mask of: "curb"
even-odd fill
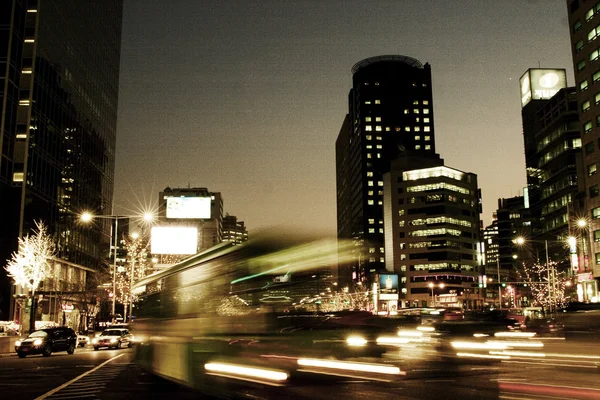
[[[17,355],[16,352],[14,353],[0,353],[0,358],[12,357]]]

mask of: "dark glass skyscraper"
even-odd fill
[[[104,220],[91,226],[81,226],[76,217],[84,209],[98,215],[111,213],[114,175],[121,34],[123,0],[86,1],[72,0],[5,0],[0,3],[0,142],[1,146],[0,179],[0,198],[3,206],[0,215],[0,261],[4,262],[16,248],[17,238],[29,232],[37,219],[48,225],[57,245],[58,257],[87,267],[100,268],[109,245],[110,221]],[[2,296],[0,310],[7,312],[9,282],[2,269]]]
[[[390,170],[390,162],[401,155],[412,155],[439,160],[435,147],[430,66],[410,57],[395,55],[370,57],[359,62],[352,67],[353,85],[348,96],[349,111],[344,120],[336,142],[337,216],[338,238],[355,240],[357,252],[355,262],[351,265],[340,266],[339,273],[340,285],[346,285],[353,281],[366,281],[371,274],[385,271],[383,212],[383,175]]]

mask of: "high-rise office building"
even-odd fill
[[[477,176],[444,166],[442,160],[413,157],[400,157],[392,163],[391,172],[384,174],[384,207],[386,267],[388,272],[398,276],[399,307],[425,307],[433,304],[453,307],[480,308],[483,300],[478,287],[481,265],[479,254],[481,199],[477,184]],[[375,249],[371,247],[369,253],[375,253]]]
[[[549,245],[549,258],[554,261],[568,260],[568,254],[564,242],[567,237],[576,233],[575,220],[585,214],[583,196],[578,195],[585,191],[583,187],[584,174],[581,151],[582,144],[577,107],[577,96],[575,87],[566,87],[566,74],[564,69],[529,69],[520,79],[523,128],[527,177],[527,195],[523,202],[530,219],[530,233],[531,245],[540,244],[540,251],[545,252],[545,240]],[[596,173],[595,164],[591,164],[587,174],[592,175]]]
[[[410,57],[394,55],[366,58],[352,67],[353,85],[348,97],[349,112],[345,117],[336,142],[337,225],[338,238],[356,240],[356,257],[352,264],[339,266],[338,277],[341,286],[346,286],[354,282],[366,282],[377,273],[385,271],[383,199],[383,175],[390,170],[390,163],[400,155],[416,155],[427,158],[440,159],[435,150],[434,119],[432,101],[431,74],[430,66]],[[369,249],[376,249],[370,254]]]
[[[111,221],[103,220],[90,226],[83,226],[77,222],[77,214],[85,210],[98,214],[111,214],[113,192],[123,0],[107,0],[93,2],[46,0],[5,0],[0,3],[0,196],[2,203],[0,218],[0,260],[5,261],[17,247],[17,238],[26,234],[35,227],[34,221],[44,221],[57,243],[58,258],[87,267],[99,268],[108,252]],[[0,310],[7,312],[9,282],[2,268],[2,296]]]
[[[582,184],[585,204],[585,211],[584,216],[587,222],[584,233],[589,239],[589,269],[595,278],[600,277],[600,174],[594,173],[600,164],[600,1],[567,0],[567,2],[575,79],[577,94],[577,103],[583,151],[582,155],[584,172],[582,176],[583,180]]]
[[[243,221],[238,221],[237,217],[228,214],[223,217],[223,225],[222,242],[231,242],[237,245],[244,243],[248,240],[248,234],[247,229]]]

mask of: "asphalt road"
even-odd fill
[[[600,399],[599,361],[600,345],[563,342],[548,342],[541,351],[519,353],[501,361],[492,363],[466,359],[442,360],[431,348],[419,346],[405,346],[389,351],[379,363],[400,366],[407,375],[393,379],[379,379],[354,373],[336,375],[305,372],[294,375],[293,384],[283,387],[269,387],[244,383],[241,398],[256,400],[261,399],[362,399],[462,399]],[[188,389],[152,377],[141,370],[134,361],[134,349],[107,350],[77,349],[76,354],[54,353],[49,357],[31,356],[21,360],[14,355],[0,357],[0,392],[3,398],[36,399],[187,399],[208,398]],[[214,384],[229,388],[238,384],[227,378],[216,378]]]

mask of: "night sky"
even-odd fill
[[[250,231],[277,225],[310,228],[334,235],[336,227],[335,142],[348,107],[347,96],[352,83],[351,66],[366,57],[399,53],[432,64],[436,148],[448,166],[477,174],[484,204],[482,219],[489,225],[499,197],[519,196],[525,184],[524,156],[518,79],[529,67],[566,68],[568,84],[574,86],[565,0],[514,0],[278,1],[125,0],[121,67],[114,212],[131,215],[158,202],[158,192],[167,187],[204,187],[223,194],[225,211],[245,221]]]

